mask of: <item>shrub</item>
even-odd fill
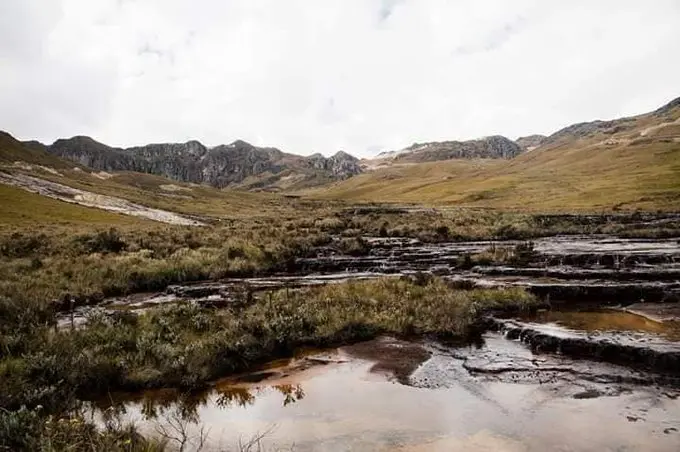
[[[82,246],[87,253],[105,253],[109,252],[114,253],[119,253],[127,248],[127,244],[123,241],[119,232],[114,228],[112,228],[107,231],[101,231],[93,235],[84,235],[76,238],[75,240],[76,244]]]

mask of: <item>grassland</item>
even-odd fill
[[[647,143],[606,146],[597,144],[574,148],[569,145],[560,145],[546,150],[529,152],[509,161],[449,161],[387,167],[306,193],[321,199],[340,199],[351,202],[370,201],[448,205],[530,211],[597,211],[617,209],[665,210],[676,211],[680,209],[680,143]]]
[[[455,160],[418,164],[393,164],[329,186],[307,191],[307,195],[323,199],[339,199],[351,202],[367,201],[418,203],[529,211],[659,210],[676,211],[680,209],[680,107],[677,100],[656,111],[642,115],[610,121],[575,124],[552,135],[539,147],[510,160]]]
[[[104,227],[108,225],[129,226],[140,226],[146,222],[129,216],[107,212],[102,210],[84,207],[52,199],[17,188],[0,184],[0,229],[38,229],[42,226],[60,227],[77,226],[91,228]]]

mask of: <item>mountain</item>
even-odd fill
[[[46,152],[46,147],[35,141],[31,141],[22,143],[6,132],[0,131],[0,165],[12,165],[16,164],[33,165],[39,165],[59,169],[73,166],[59,158]]]
[[[510,159],[520,154],[523,150],[517,143],[503,136],[491,136],[467,141],[448,141],[438,142],[416,143],[402,150],[382,153],[375,158],[382,163],[417,163],[458,159],[490,158],[495,159]]]
[[[302,188],[348,178],[361,172],[358,159],[341,151],[328,158],[318,154],[308,157],[285,153],[275,148],[254,146],[240,139],[230,144],[209,148],[198,142],[152,144],[124,149],[111,147],[84,136],[77,136],[69,139],[60,139],[45,148],[49,153],[94,169],[110,172],[117,171],[135,171],[163,176],[178,181],[205,184],[220,188],[231,187],[276,191],[283,189]]]
[[[417,152],[429,152],[434,146],[429,145],[421,150],[417,146],[381,158],[386,164],[365,167],[372,170],[347,180],[306,192],[309,196],[352,201],[382,201],[444,204],[515,209],[660,209],[680,211],[680,97],[651,112],[631,117],[577,123],[561,129],[547,137],[536,136],[519,139],[516,145],[532,151],[522,152],[510,159],[461,159],[400,165],[394,162],[419,160]]]
[[[213,188],[206,184],[185,183],[149,173],[112,170],[108,172],[91,168],[46,152],[49,147],[34,141],[21,142],[5,132],[0,132],[0,220],[0,224],[7,224],[32,226],[45,223],[117,225],[137,224],[151,220],[175,224],[194,224],[218,221],[224,218],[257,217],[266,212],[289,212],[290,201],[275,193]],[[100,158],[105,158],[111,148],[99,147]],[[93,144],[87,140],[76,140],[83,142],[86,148]]]
[[[547,137],[539,134],[529,135],[531,136],[520,137],[514,141],[518,144],[518,146],[524,151],[531,151],[535,149],[544,143]]]

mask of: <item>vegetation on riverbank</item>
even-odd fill
[[[291,217],[225,221],[206,227],[171,226],[148,222],[139,222],[110,229],[99,226],[70,226],[48,225],[27,230],[10,225],[0,226],[0,296],[18,303],[56,303],[66,308],[73,299],[76,304],[97,302],[105,297],[144,291],[162,290],[171,284],[236,276],[260,275],[295,270],[296,258],[315,255],[321,246],[349,255],[367,255],[372,250],[365,237],[410,237],[426,242],[496,239],[529,240],[534,237],[558,234],[585,234],[604,233],[629,236],[664,237],[680,235],[680,219],[671,218],[662,222],[647,222],[646,216],[555,216],[467,210],[436,211],[432,210],[415,211],[377,206],[360,206],[330,212],[302,211]],[[486,254],[478,259],[504,260],[503,256]]]
[[[196,389],[221,376],[248,370],[273,358],[291,355],[298,348],[308,346],[332,346],[365,340],[384,334],[400,336],[427,335],[449,339],[464,339],[474,332],[474,324],[484,312],[493,309],[528,309],[538,301],[522,289],[458,291],[440,279],[424,280],[418,284],[408,279],[388,278],[377,280],[345,283],[295,291],[276,291],[255,299],[249,304],[216,311],[186,303],[159,308],[140,315],[125,313],[112,317],[92,314],[83,328],[58,330],[49,327],[49,314],[3,301],[0,310],[3,319],[0,349],[0,444],[44,445],[46,441],[57,446],[49,450],[61,450],[60,444],[81,444],[88,447],[73,446],[73,450],[116,450],[121,440],[131,446],[120,450],[154,450],[155,444],[137,436],[132,428],[97,431],[77,417],[58,433],[50,429],[63,427],[61,423],[51,423],[51,413],[71,413],[79,407],[79,400],[104,395],[110,391],[165,387]],[[24,438],[15,438],[16,431],[24,431]]]
[[[249,369],[254,365],[278,356],[285,356],[300,346],[326,346],[368,339],[381,334],[406,335],[434,335],[438,337],[465,338],[474,323],[484,311],[495,308],[520,309],[533,305],[535,298],[520,289],[458,291],[437,278],[421,286],[410,281],[391,278],[378,280],[347,283],[297,291],[277,291],[253,300],[252,304],[216,311],[186,303],[153,310],[139,316],[124,313],[114,318],[92,315],[85,327],[74,330],[55,330],[45,326],[45,317],[33,312],[14,313],[14,321],[3,323],[0,363],[0,407],[41,406],[51,411],[67,408],[67,402],[117,389],[136,389],[165,386],[196,388],[220,376]],[[3,315],[10,309],[4,305]]]
[[[359,256],[369,254],[375,244],[367,237],[406,237],[428,242],[489,239],[529,240],[542,235],[607,233],[651,237],[679,236],[680,220],[672,218],[650,223],[645,215],[605,216],[534,215],[480,210],[422,210],[370,205],[316,209],[311,205],[283,215],[222,219],[204,227],[172,226],[139,220],[115,222],[117,215],[103,213],[97,222],[86,223],[88,209],[68,205],[69,218],[25,229],[29,217],[15,223],[11,216],[0,217],[0,442],[3,446],[16,437],[29,449],[115,450],[122,440],[125,450],[154,450],[157,444],[137,436],[133,429],[97,430],[85,422],[73,421],[74,428],[54,436],[45,429],[49,416],[73,418],[79,400],[112,390],[172,386],[193,390],[222,375],[245,370],[277,356],[289,355],[296,347],[335,345],[367,339],[380,335],[430,335],[458,340],[469,335],[480,315],[491,308],[524,309],[537,301],[522,290],[457,290],[440,280],[412,282],[395,279],[343,284],[313,289],[266,294],[242,306],[218,311],[185,304],[153,310],[140,316],[124,313],[114,317],[92,316],[86,326],[75,330],[55,330],[55,310],[81,303],[96,303],[106,296],[164,289],[170,284],[201,280],[297,271],[296,258],[314,256],[321,251]],[[492,248],[459,265],[531,258],[530,245]],[[30,427],[23,437],[18,425]],[[36,423],[25,417],[36,416]]]
[[[80,415],[55,416],[43,414],[41,409],[29,409],[23,408],[16,411],[8,411],[0,409],[0,450],[13,451],[23,450],[52,452],[61,451],[76,451],[105,452],[114,451],[137,452],[159,452],[167,449],[167,441],[153,438],[146,438],[137,431],[133,425],[124,425],[108,422],[101,428],[90,422]]]

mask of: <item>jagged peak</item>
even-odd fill
[[[472,141],[488,141],[495,140],[510,141],[514,141],[502,135],[488,135],[490,136],[485,136]]]
[[[255,146],[243,140],[239,139],[238,139],[227,145],[227,147],[232,148],[254,148]]]
[[[339,159],[349,159],[358,161],[358,159],[352,155],[344,151],[341,150],[337,152],[330,158]]]

